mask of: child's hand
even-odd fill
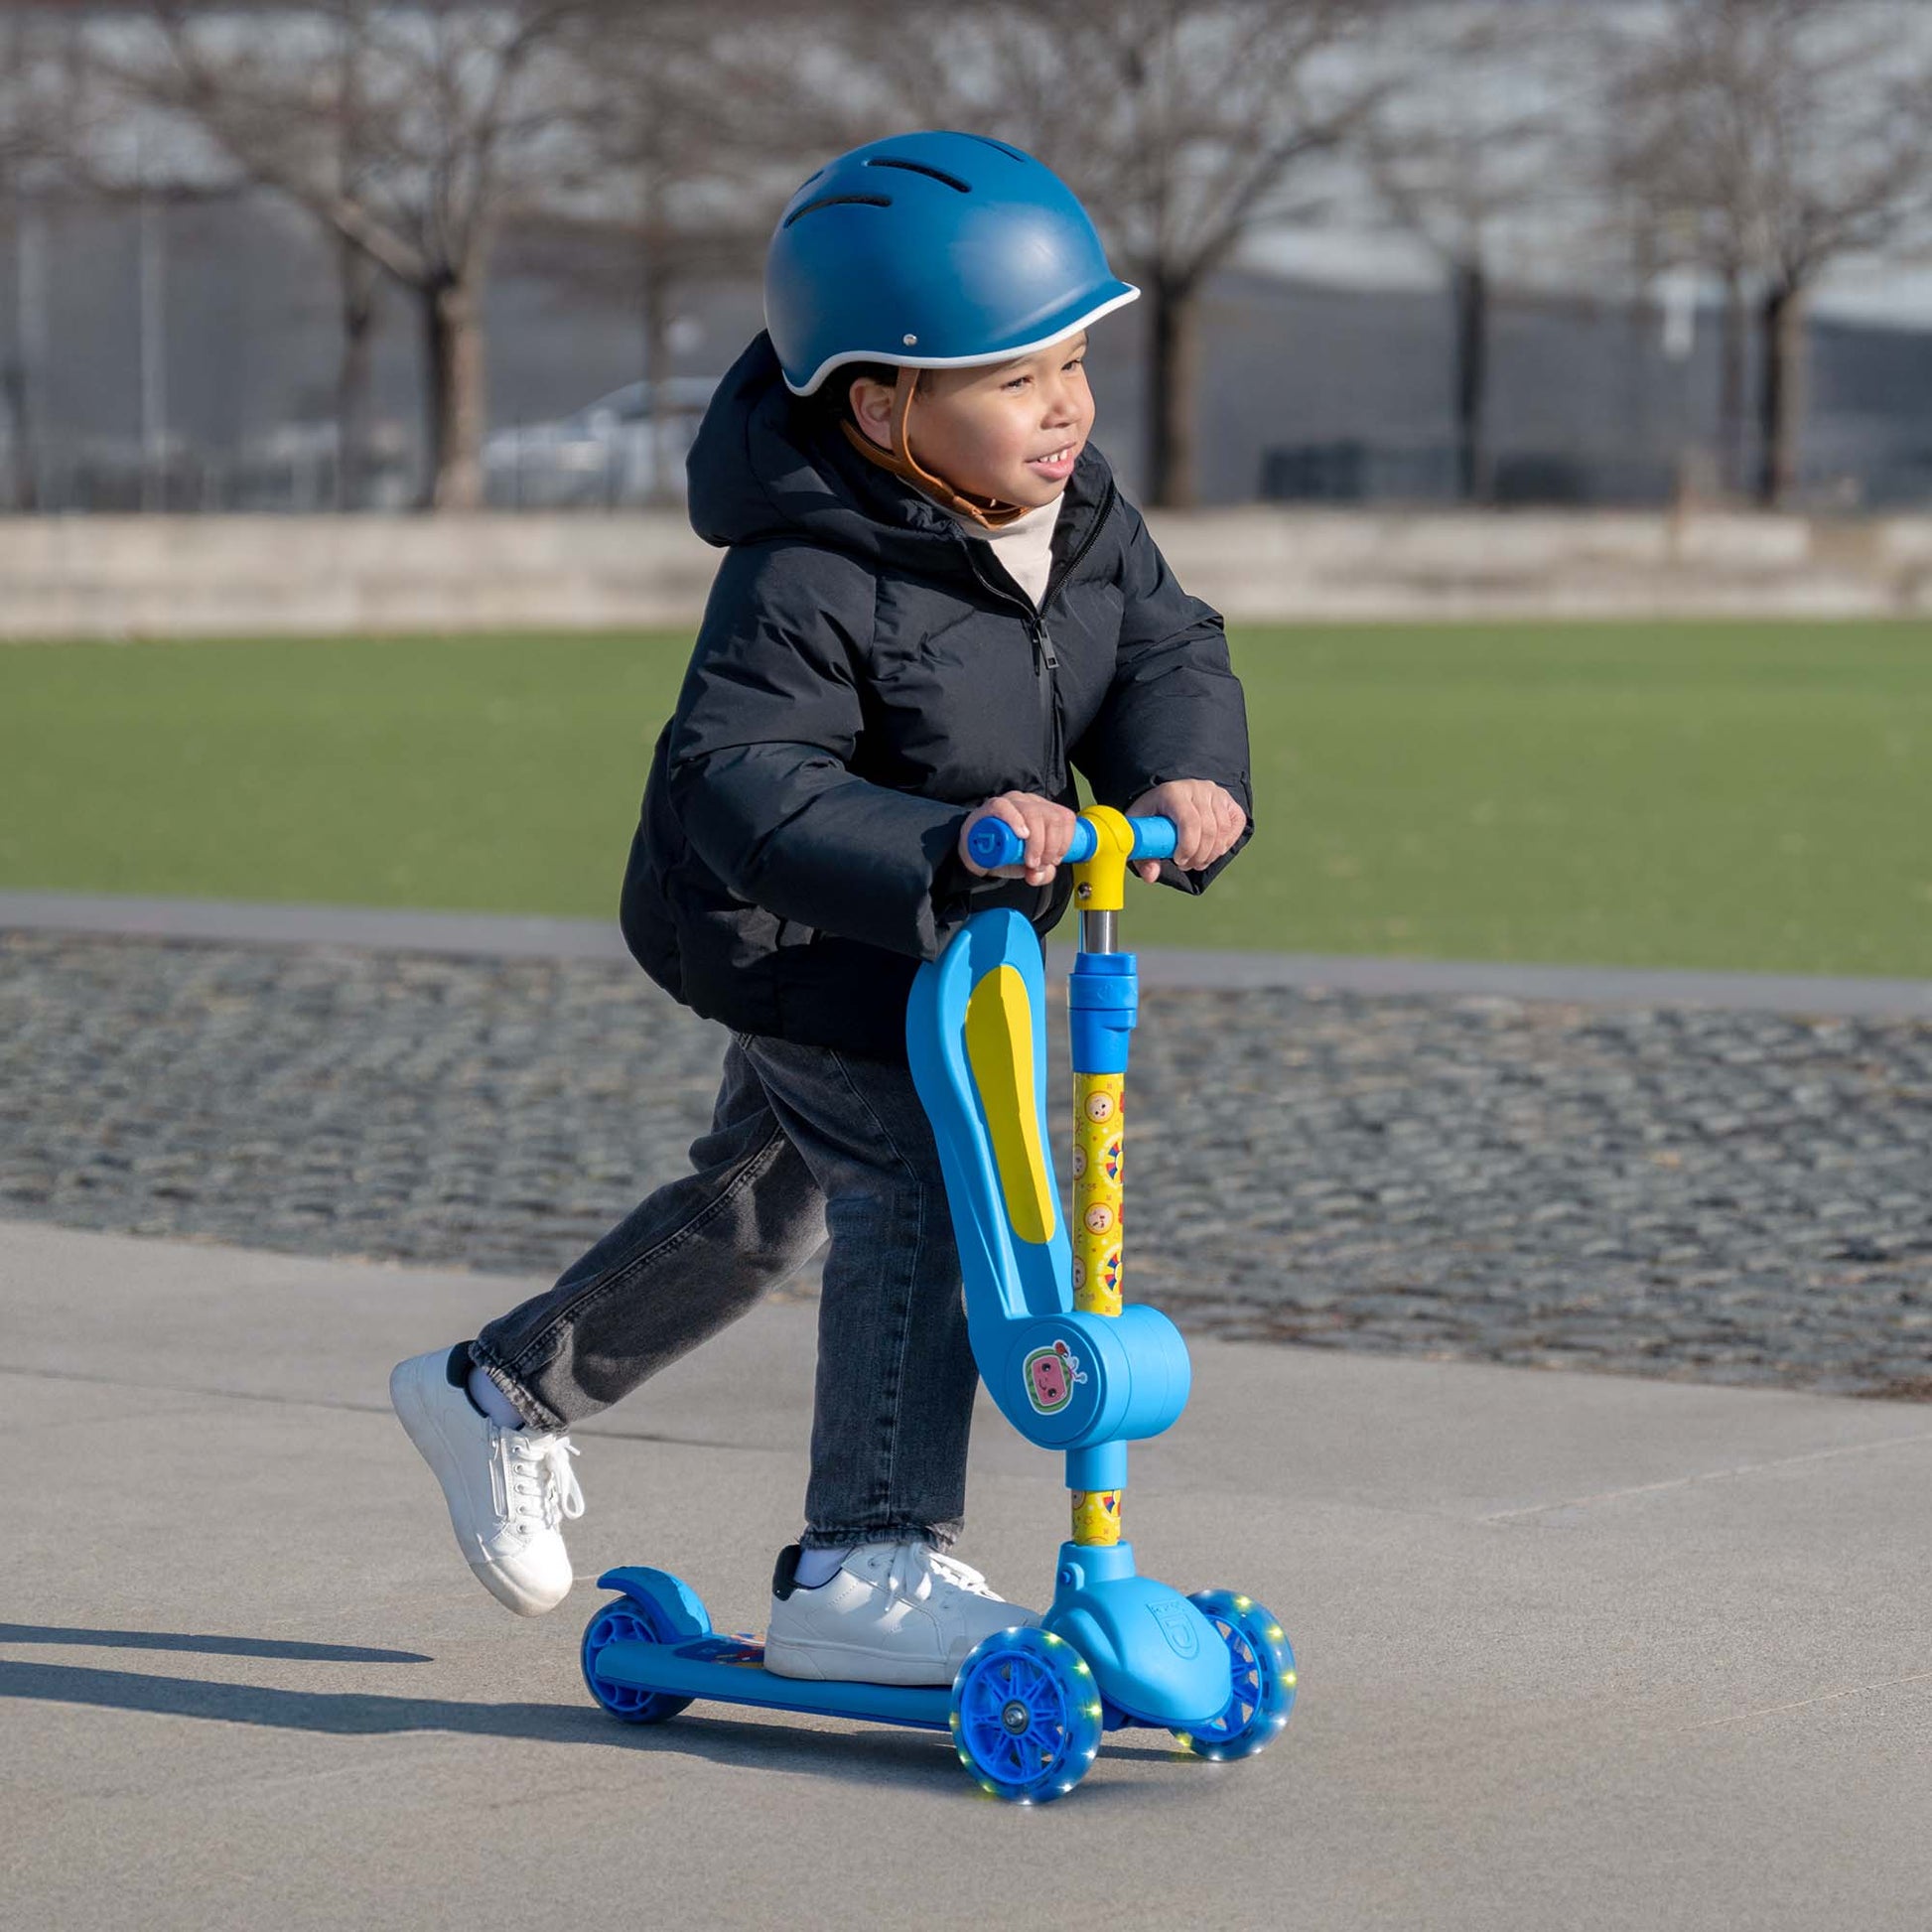
[[[1022,878],[1035,887],[1049,884],[1070,845],[1077,821],[1074,811],[1037,795],[1012,791],[988,800],[970,814],[959,837],[958,851],[962,862],[974,875]],[[998,817],[1027,839],[1023,862],[989,870],[975,862],[968,849],[968,837],[974,825],[986,817]]]
[[[1129,807],[1129,816],[1161,815],[1173,819],[1177,830],[1173,863],[1184,871],[1205,868],[1232,848],[1246,825],[1245,811],[1221,785],[1209,780],[1169,780],[1147,791]],[[1159,861],[1136,862],[1132,868],[1149,884],[1159,878]]]

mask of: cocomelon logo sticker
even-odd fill
[[[1088,1378],[1064,1340],[1055,1340],[1051,1345],[1034,1349],[1025,1359],[1023,1374],[1029,1399],[1035,1412],[1051,1415],[1067,1407],[1076,1384],[1084,1384]]]

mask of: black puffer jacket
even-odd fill
[[[1217,614],[1182,592],[1091,443],[1067,483],[1044,609],[1037,616],[983,543],[909,485],[865,461],[788,394],[767,336],[759,335],[717,390],[688,459],[690,517],[706,542],[727,546],[673,716],[657,740],[623,886],[620,918],[628,947],[651,978],[686,1005],[733,1028],[904,1064],[903,1012],[912,977],[970,911],[1002,903],[1020,908],[1043,936],[1059,919],[1072,891],[1066,868],[1051,888],[974,878],[955,854],[970,809],[1015,788],[1077,804],[1069,764],[1080,767],[1097,801],[1122,808],[1166,778],[1212,778],[1253,814],[1245,711]],[[1163,882],[1197,894],[1233,854],[1196,873],[1163,865]]]

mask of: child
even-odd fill
[[[972,910],[1014,905],[1044,935],[1065,909],[1077,764],[1100,802],[1177,822],[1174,861],[1142,863],[1141,876],[1198,894],[1251,834],[1245,711],[1216,613],[1181,591],[1088,436],[1094,411],[1081,363],[1089,326],[1139,293],[1113,277],[1085,210],[1053,174],[1016,149],[964,133],[923,133],[872,143],[834,161],[795,193],[770,241],[762,332],[717,389],[688,460],[690,516],[705,540],[727,548],[674,713],[655,746],[620,908],[627,944],[653,980],[731,1033],[711,1130],[691,1146],[692,1173],[659,1188],[543,1293],[460,1342],[398,1364],[390,1383],[399,1418],[442,1481],[461,1547],[485,1587],[524,1615],[558,1604],[573,1582],[559,1521],[583,1513],[567,1433],[747,1311],[831,1239],[824,1267],[805,1529],[777,1558],[765,1658],[777,1675],[943,1685],[982,1635],[1037,1616],[1006,1602],[949,1551],[960,1529],[976,1369],[967,1336],[959,1262],[934,1141],[905,1064],[904,1012],[913,975]],[[989,875],[967,856],[968,828],[991,814],[1025,835],[1024,861]]]

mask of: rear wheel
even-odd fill
[[[593,1615],[584,1635],[581,1656],[585,1679],[593,1697],[604,1709],[624,1722],[642,1724],[662,1722],[682,1712],[692,1699],[600,1678],[597,1668],[598,1659],[611,1644],[626,1642],[670,1642],[684,1635],[656,1605],[627,1596],[609,1601]]]

